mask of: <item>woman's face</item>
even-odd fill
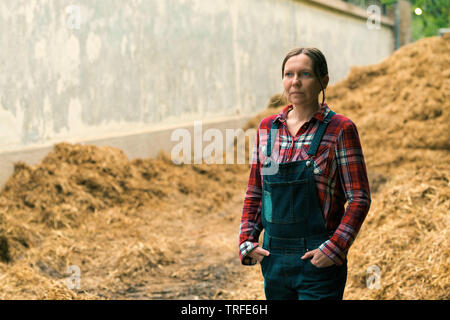
[[[299,54],[288,59],[285,64],[283,79],[283,85],[285,90],[285,94],[289,102],[295,105],[302,106],[312,106],[316,107],[318,103],[318,96],[321,90],[320,84],[318,80],[314,75],[313,66],[313,62],[306,54]],[[326,76],[322,78],[322,82],[323,88],[326,88],[329,78],[327,74]]]

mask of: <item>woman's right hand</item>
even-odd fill
[[[258,246],[248,253],[248,256],[255,259],[259,262],[261,262],[265,256],[269,256],[270,254],[270,252]]]

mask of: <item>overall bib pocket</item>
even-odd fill
[[[285,224],[305,222],[309,215],[309,200],[308,196],[309,192],[309,186],[308,179],[302,179],[300,180],[281,182],[272,182],[268,181],[263,189],[263,202],[265,219],[271,223]],[[272,214],[274,210],[276,210],[276,214]]]

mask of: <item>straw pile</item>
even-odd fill
[[[237,255],[237,237],[243,198],[248,177],[248,165],[175,165],[164,152],[155,159],[137,159],[130,161],[122,151],[114,148],[61,143],[36,166],[19,163],[0,195],[0,299],[44,299],[187,298],[264,299],[262,277],[258,266],[253,268],[240,266]],[[450,207],[449,99],[450,83],[449,38],[432,37],[405,46],[377,65],[353,68],[347,78],[327,90],[327,101],[335,111],[346,115],[357,124],[365,156],[372,192],[372,206],[365,222],[349,253],[349,277],[344,299],[450,299],[448,226]],[[266,110],[250,121],[244,129],[255,128],[263,117],[279,112],[279,95],[274,97]],[[81,268],[81,289],[72,290],[67,285],[67,268],[73,264]],[[368,269],[371,265],[380,268],[380,289],[367,289]]]
[[[373,196],[372,206],[366,221],[349,254],[350,266],[350,279],[345,298],[402,299],[450,299],[450,248],[448,240],[450,204],[450,133],[450,58],[448,54],[450,47],[450,37],[433,37],[420,40],[400,49],[379,64],[373,66],[353,68],[347,78],[330,89],[328,95],[336,111],[347,115],[357,123],[365,154]],[[371,264],[380,267],[380,289],[367,290],[366,281],[369,273],[365,273]]]
[[[181,248],[190,245],[177,242],[184,237],[178,233],[188,221],[196,226],[202,225],[198,221],[214,210],[220,209],[235,193],[236,185],[242,186],[242,166],[224,165],[175,165],[164,152],[155,159],[138,159],[130,161],[121,150],[110,147],[60,143],[36,167],[17,162],[14,172],[0,194],[0,279],[0,299],[80,299],[125,298],[135,293],[134,298],[145,297],[145,286],[161,275],[161,270],[180,261]],[[68,278],[67,268],[74,264],[82,270],[80,290],[71,290],[67,285]],[[189,241],[198,241],[191,235]]]

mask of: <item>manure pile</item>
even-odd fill
[[[117,148],[88,145],[60,143],[36,167],[17,162],[13,173],[0,194],[0,288],[0,299],[58,299],[151,298],[146,292],[165,267],[181,262],[190,252],[182,252],[186,248],[195,247],[196,239],[191,235],[183,242],[183,224],[201,225],[200,221],[207,221],[205,216],[220,209],[244,183],[245,165],[175,165],[165,152],[161,152],[156,159],[136,159],[131,162],[123,152]],[[81,285],[79,290],[72,290],[75,281],[69,268],[75,264],[81,271]],[[186,271],[183,276],[196,278]]]
[[[36,166],[17,163],[14,172],[0,194],[0,299],[192,298],[265,299],[259,267],[243,267],[237,260],[237,239],[242,203],[248,177],[249,165],[175,165],[163,151],[156,159],[137,159],[130,161],[122,151],[114,148],[61,143]],[[368,171],[372,193],[371,209],[349,254],[349,276],[344,299],[450,299],[450,247],[448,241],[450,202],[450,56],[450,36],[426,38],[401,48],[379,64],[352,68],[347,78],[327,89],[327,103],[337,112],[348,116],[358,127]],[[82,270],[81,289],[72,291],[67,285],[67,268],[73,264]],[[244,129],[255,128],[262,118],[282,110],[273,98],[268,108],[251,120]],[[379,269],[380,288],[370,290],[366,283],[371,265]]]
[[[347,78],[329,89],[328,98],[337,111],[349,116],[357,125],[363,146],[372,192],[372,202],[371,209],[358,237],[349,253],[350,275],[345,297],[351,299],[450,299],[450,249],[448,238],[450,211],[450,58],[450,36],[425,38],[401,48],[379,64],[366,67],[356,67],[351,70]],[[366,285],[367,269],[373,265],[379,267],[380,290],[368,290]]]

